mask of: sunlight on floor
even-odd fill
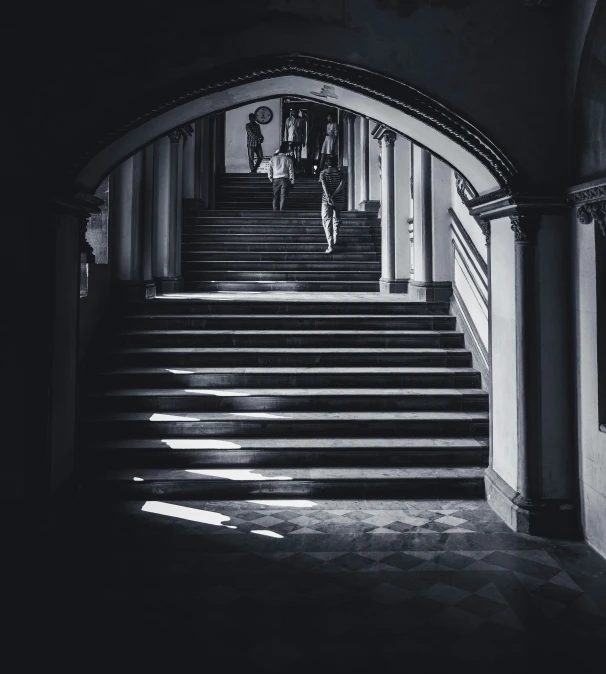
[[[194,439],[162,439],[161,442],[165,443],[172,449],[240,449],[241,445],[230,441],[218,440]]]
[[[251,533],[262,535],[269,537],[276,538],[284,538],[284,536],[278,533],[268,530],[251,530],[250,534]]]
[[[155,413],[150,417],[150,421],[198,421],[201,419],[191,416],[184,416],[164,414],[159,413]]]
[[[184,389],[184,391],[188,393],[192,393],[202,395],[212,395],[220,397],[247,397],[251,394],[244,392],[240,392],[225,390],[198,389]]]
[[[267,413],[261,413],[257,412],[253,413],[235,412],[232,412],[228,414],[236,416],[243,416],[255,418],[274,418],[289,419],[293,417],[288,416],[278,415]]]
[[[142,507],[143,511],[187,520],[197,522],[234,529],[236,526],[223,524],[223,522],[230,521],[230,517],[219,513],[166,503],[154,501],[147,501]]]
[[[256,469],[212,469],[208,470],[204,469],[186,469],[186,472],[191,473],[239,481],[254,480],[258,481],[269,480],[291,480],[294,478],[287,476],[265,476],[261,474],[258,474],[251,472]]]
[[[174,374],[194,374],[194,372],[190,370],[183,370],[166,368],[167,371]]]

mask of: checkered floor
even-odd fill
[[[606,563],[582,543],[548,541],[512,533],[483,501],[338,501],[222,502],[134,502],[84,511],[65,533],[73,553],[54,568],[61,581],[44,590],[51,605],[68,602],[74,617],[71,627],[80,645],[101,658],[135,653],[138,661],[168,655],[173,668],[189,660],[205,671],[294,672],[404,671],[413,666],[430,673],[458,667],[465,671],[530,672],[540,666],[551,672],[581,670],[606,644]]]

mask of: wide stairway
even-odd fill
[[[256,211],[252,210],[190,210],[186,215],[183,230],[183,273],[188,291],[242,291],[375,292],[379,291],[380,265],[380,222],[375,215],[358,212],[343,212],[339,236],[340,247],[331,254],[326,254],[327,243],[320,216],[320,198],[318,197],[315,210]]]
[[[222,175],[218,178],[217,191],[217,208],[221,210],[265,210],[272,209],[273,187],[266,173],[228,173]],[[317,177],[304,177],[296,175],[295,183],[289,194],[287,202],[288,208],[292,210],[319,212],[322,189]],[[345,174],[345,195],[347,192],[347,179]],[[341,169],[346,175],[346,170]]]
[[[232,296],[208,296],[194,299],[161,298],[131,305],[92,382],[81,427],[81,440],[87,445],[88,485],[94,495],[128,499],[353,498],[464,498],[484,496],[483,473],[487,462],[488,399],[453,317],[448,315],[448,304],[340,299],[324,295],[315,300],[256,296],[245,299]]]

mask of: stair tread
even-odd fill
[[[336,369],[325,367],[290,367],[258,366],[234,367],[189,367],[183,368],[143,367],[131,368],[114,368],[103,371],[107,374],[231,374],[334,374]],[[365,367],[353,367],[341,368],[340,373],[362,374],[426,374],[477,373],[473,367],[438,367],[430,366],[426,367],[398,366],[369,366]]]
[[[160,439],[152,438],[126,438],[95,441],[94,446],[98,449],[122,449],[120,448],[175,450],[184,449],[199,450],[222,449],[312,449],[322,448],[329,449],[368,448],[372,449],[391,448],[395,449],[436,448],[488,448],[489,440],[483,437],[393,438],[388,437],[368,438],[349,438],[329,437],[307,438],[273,437],[268,438],[246,437],[230,437],[228,441],[204,438],[193,439],[189,438]]]
[[[313,329],[307,330],[238,330],[234,329],[214,330],[182,330],[154,329],[152,330],[127,330],[117,334],[161,333],[166,334],[199,333],[207,335],[277,335],[281,336],[292,335],[372,335],[416,336],[459,335],[464,333],[453,330],[339,330],[317,330]],[[180,320],[199,320],[198,316],[190,314],[179,315],[175,314],[165,315],[137,315],[137,319]],[[205,316],[200,314],[200,318]]]
[[[430,467],[340,468],[321,467],[315,468],[235,468],[213,469],[129,468],[109,468],[101,472],[106,479],[132,481],[135,476],[143,480],[168,480],[173,481],[190,480],[203,481],[212,480],[257,481],[272,478],[277,481],[281,478],[288,480],[362,480],[435,479],[445,480],[460,479],[483,479],[485,470],[484,466],[470,467]]]
[[[194,397],[200,395],[234,397],[241,396],[248,397],[255,396],[259,397],[336,396],[362,396],[366,397],[377,396],[450,396],[454,397],[467,396],[478,396],[487,397],[488,393],[482,389],[432,388],[298,388],[220,388],[212,389],[192,387],[191,389],[175,388],[131,388],[109,389],[99,393],[91,394],[95,396],[139,396],[143,397],[168,396],[189,396]]]
[[[398,420],[453,421],[483,421],[488,419],[488,412],[474,411],[433,412],[417,411],[411,412],[389,411],[353,412],[281,412],[277,414],[262,412],[183,412],[171,410],[170,412],[151,412],[155,419],[150,419],[150,412],[111,412],[107,413],[99,412],[90,415],[87,420],[148,422],[153,421],[182,422],[211,421],[261,421],[269,423],[285,420],[296,421],[347,421]]]
[[[470,350],[463,348],[434,348],[416,347],[402,348],[396,347],[340,348],[318,347],[230,347],[226,348],[212,347],[127,347],[110,351],[110,354],[120,353],[124,354],[133,353],[225,353],[276,353],[299,354],[313,354],[317,353],[328,354],[340,354],[344,353],[359,354],[374,354],[378,353],[399,354],[441,354],[448,353],[467,354]],[[204,331],[182,331],[186,334],[204,334]],[[148,334],[159,334],[163,331],[148,331]],[[176,334],[174,333],[168,330],[168,334]],[[137,334],[146,334],[142,332]]]

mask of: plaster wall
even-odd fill
[[[576,377],[576,394],[578,414],[577,425],[577,439],[579,450],[579,469],[581,510],[584,533],[589,543],[606,557],[606,433],[600,430],[598,413],[597,312],[595,226],[579,224],[574,213],[570,217],[570,225],[574,234],[573,260],[574,317],[576,346],[575,351]]]
[[[245,126],[249,122],[248,115],[261,105],[269,107],[273,113],[272,121],[264,125],[260,125],[261,131],[264,137],[263,150],[264,156],[271,156],[279,147],[281,139],[280,127],[281,101],[280,97],[249,104],[227,111],[225,115],[225,165],[227,173],[249,173],[250,169],[248,160],[247,141]]]
[[[453,171],[451,186],[451,206],[466,232],[468,233],[481,257],[487,262],[487,248],[484,236],[477,222],[469,213],[469,211],[462,201],[456,189],[455,177]]]
[[[493,468],[513,489],[517,491],[517,385],[516,346],[515,297],[515,259],[514,238],[509,217],[492,221],[491,240],[491,300],[492,339],[491,352],[492,370],[491,375],[493,382],[499,382],[493,387],[492,398],[492,446]]]

